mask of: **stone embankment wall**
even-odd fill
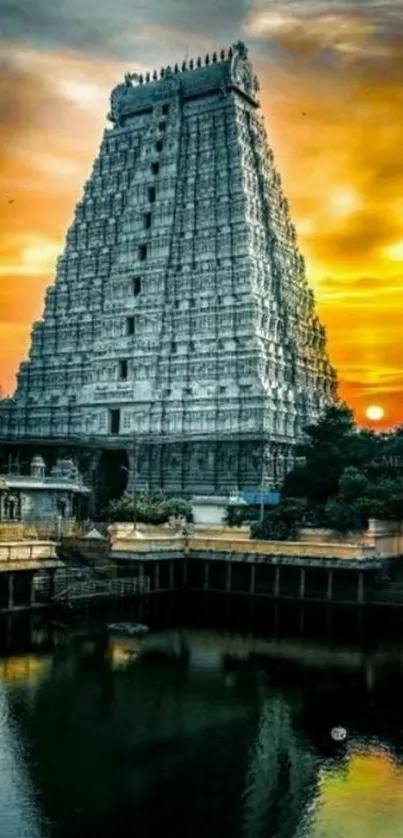
[[[62,536],[78,537],[81,533],[81,528],[74,520],[65,519],[59,522],[53,521],[27,521],[4,523],[0,523],[0,542],[32,541],[36,539],[41,540],[56,540]]]
[[[343,534],[328,529],[320,528],[309,528],[301,529],[298,540],[302,542],[312,542],[348,544],[353,543],[362,546],[373,548],[377,555],[384,557],[397,557],[403,555],[403,523],[392,521],[381,521],[374,519],[370,519],[368,527],[366,531]]]
[[[325,556],[349,559],[354,558],[395,558],[403,555],[403,524],[396,522],[387,522],[370,520],[367,531],[359,532],[351,532],[344,535],[328,529],[312,528],[304,528],[300,530],[297,540],[292,542],[251,540],[249,527],[236,527],[197,525],[192,536],[188,541],[197,540],[197,546],[201,549],[213,549],[212,541],[220,541],[220,549],[238,552],[269,553],[274,554],[302,556]],[[132,523],[116,523],[109,528],[109,535],[114,549],[127,549],[115,546],[122,541],[133,545],[132,549],[145,551],[149,542],[169,541],[174,537],[179,550],[178,537],[168,525],[159,526],[137,525],[135,537]],[[139,543],[135,548],[134,543]]]

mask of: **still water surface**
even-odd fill
[[[169,629],[152,632],[142,642],[108,638],[92,629],[89,636],[36,622],[24,642],[0,659],[0,838],[54,838],[152,836],[254,838],[403,838],[403,684],[401,646],[398,641],[364,652],[361,647],[289,638],[254,638],[223,630]],[[348,738],[338,745],[329,734],[334,725],[345,725]]]

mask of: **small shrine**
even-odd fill
[[[42,456],[38,455],[31,459],[29,475],[9,473],[0,476],[0,522],[39,521],[47,521],[61,519],[82,519],[86,514],[90,492],[83,482],[76,465],[72,460],[59,459],[51,469],[49,474],[46,474],[46,466]]]

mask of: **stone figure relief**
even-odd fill
[[[224,443],[223,447],[219,447],[217,457],[217,471],[224,476],[227,481],[232,481],[235,477],[237,469],[237,453],[235,445],[230,447]]]

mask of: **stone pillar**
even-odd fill
[[[363,571],[359,571],[358,574],[357,596],[357,600],[360,605],[364,602],[364,576]]]
[[[30,607],[34,607],[36,599],[35,596],[34,578],[34,574],[31,575],[30,584]]]
[[[154,588],[156,591],[160,590],[160,573],[159,562],[155,562],[154,571]]]
[[[250,576],[250,586],[249,591],[250,595],[254,595],[255,593],[256,577],[256,568],[255,564],[252,564],[250,568],[251,571]]]
[[[230,562],[228,562],[227,567],[226,587],[226,591],[227,593],[231,593],[232,570],[232,567]]]
[[[299,595],[300,599],[304,599],[305,595],[305,587],[306,573],[305,568],[301,568],[300,571],[300,580]]]
[[[275,568],[274,592],[274,595],[277,599],[280,595],[280,567],[278,564]]]
[[[333,570],[329,570],[328,572],[327,583],[327,601],[332,601],[333,595]]]
[[[127,451],[128,460],[129,464],[129,471],[127,485],[126,490],[131,493],[135,492],[139,490],[138,481],[138,444],[134,443]]]
[[[175,586],[175,572],[174,561],[170,561],[169,566],[169,587],[171,591],[174,590]]]
[[[14,574],[9,572],[8,577],[8,597],[7,606],[8,610],[12,610],[14,606]]]
[[[48,572],[48,577],[49,583],[48,592],[49,600],[52,600],[54,596],[55,592],[55,578],[56,570],[53,569]]]
[[[365,674],[366,686],[367,691],[372,691],[374,687],[375,677],[373,663],[369,659],[366,664],[365,670]]]
[[[91,519],[93,518],[96,510],[96,497],[98,492],[100,475],[99,474],[99,465],[101,457],[101,451],[92,452],[87,468],[83,472],[84,480],[88,483],[91,488],[91,492],[88,503],[88,513]]]
[[[208,591],[209,587],[209,564],[207,560],[204,564],[204,570],[203,589],[204,591]]]
[[[12,617],[7,617],[5,621],[5,629],[6,627],[5,636],[5,646],[7,651],[9,650],[12,642],[13,622],[14,622]]]

